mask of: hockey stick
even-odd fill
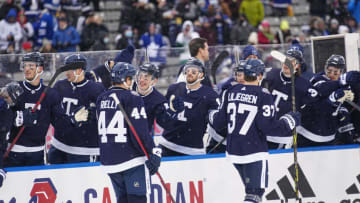
[[[290,69],[291,79],[291,88],[292,106],[292,110],[295,114],[296,111],[295,94],[295,75],[294,77],[295,72],[293,62],[287,56],[280,52],[275,50],[271,51],[271,56],[283,63]],[[294,155],[295,175],[295,188],[296,200],[299,200],[299,177],[298,168],[297,149],[297,136],[296,127],[292,130],[293,138]]]
[[[225,58],[227,58],[229,55],[228,51],[224,51],[226,50],[222,51],[221,51],[219,55],[217,56],[212,64],[211,69],[211,75],[213,79],[214,84],[218,83],[216,81],[216,74],[217,70]]]
[[[355,109],[359,111],[360,113],[360,106],[355,103],[354,102],[349,100],[345,100],[345,102],[346,102],[350,105]]]
[[[214,150],[222,144],[223,144],[223,143],[226,139],[226,137],[224,137],[221,141],[217,143],[214,147],[209,150],[207,154],[209,154],[213,152]]]
[[[127,123],[135,137],[142,150],[148,159],[149,159],[149,155],[146,150],[135,129],[128,117],[124,109],[115,93],[113,93],[109,96],[113,98],[117,106],[119,106],[120,110],[122,113]],[[169,189],[166,185],[164,180],[160,174],[159,172],[156,172],[157,175],[163,187],[164,187],[167,194],[171,199],[173,203],[176,203],[175,200],[171,194]]]
[[[32,108],[32,112],[34,112],[38,109],[37,108],[43,100],[45,97],[47,92],[52,85],[55,81],[58,76],[63,72],[70,70],[74,70],[82,67],[85,65],[84,62],[76,62],[74,63],[68,64],[63,66],[56,70],[49,83],[43,91],[40,96],[33,109]],[[11,144],[8,148],[4,155],[3,159],[6,159],[8,156],[11,150],[18,140],[22,134],[25,128],[25,126],[22,126],[21,128],[14,139]]]

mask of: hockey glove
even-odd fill
[[[37,121],[38,115],[36,111],[34,112],[33,113],[31,108],[30,108],[23,111],[16,111],[15,126],[19,127],[23,125],[25,126],[29,126],[36,125],[37,123]]]
[[[288,112],[288,113],[283,115],[283,116],[280,117],[280,120],[283,120],[286,124],[286,126],[288,130],[289,131],[293,130],[295,127],[300,125],[301,121],[301,114],[298,112]]]
[[[145,161],[145,163],[147,167],[148,168],[151,175],[154,175],[158,170],[160,166],[161,159],[161,155],[162,151],[161,148],[156,147],[152,149],[153,153],[149,156],[149,159]]]
[[[4,179],[5,181],[6,176],[6,172],[2,169],[0,169],[0,189],[2,187],[3,183]]]
[[[88,119],[88,114],[89,114],[88,110],[86,110],[84,106],[80,106],[74,110],[71,115],[71,121],[76,127],[80,127],[82,124],[83,123],[87,121]]]
[[[334,104],[337,102],[342,103],[346,100],[353,101],[354,97],[354,93],[349,89],[339,89],[335,91],[329,96],[329,101]]]
[[[360,82],[360,72],[358,71],[350,71],[345,73],[344,73],[340,75],[339,81],[340,85],[344,86],[349,85],[355,85]]]
[[[178,113],[183,111],[184,109],[184,102],[182,98],[183,97],[175,97],[175,95],[171,95],[169,103],[170,110],[172,110],[174,112]]]
[[[96,122],[97,118],[96,117],[96,109],[95,104],[92,103],[88,109],[88,116],[87,120],[90,122]]]

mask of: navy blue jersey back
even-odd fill
[[[96,101],[98,96],[104,91],[104,87],[99,83],[87,80],[82,81],[81,83],[73,84],[66,80],[60,80],[55,84],[54,88],[58,93],[61,98],[62,105],[67,115],[70,115],[74,110],[80,106],[84,106],[88,108],[92,106],[95,108]],[[80,127],[72,127],[64,129],[58,128],[55,124],[55,138],[65,144],[72,146],[90,147],[94,147],[98,146],[97,135],[97,126],[95,121],[88,121]]]
[[[143,96],[142,97],[144,101],[146,114],[147,114],[149,131],[150,130],[151,130],[154,123],[154,120],[160,112],[161,115],[165,109],[165,108],[164,104],[167,103],[165,96],[164,96],[158,91],[154,88],[150,94]],[[161,125],[162,125],[162,123],[158,123]]]
[[[279,135],[286,136],[291,132],[287,131],[285,122],[281,120],[280,121],[276,119],[276,113],[273,98],[267,90],[259,86],[245,85],[240,84],[230,87],[224,94],[224,98],[218,110],[210,119],[215,129],[220,129],[225,125],[227,125],[228,132],[227,141],[227,152],[230,154],[240,156],[242,157],[258,153],[267,152],[268,149],[265,135],[271,131],[276,131]],[[246,158],[238,162],[251,162],[263,159],[264,157],[258,157]]]
[[[178,114],[177,120],[170,121],[167,128],[164,132],[164,136],[167,140],[175,143],[181,145],[190,147],[201,148],[203,147],[203,141],[202,139],[207,127],[208,119],[208,111],[211,109],[217,109],[218,105],[217,101],[218,97],[217,93],[211,88],[203,84],[199,89],[191,91],[186,88],[186,84],[183,82],[181,83],[177,83],[170,86],[166,95],[166,97],[169,101],[170,96],[173,95],[182,97],[184,101],[185,110]]]
[[[100,153],[100,158],[102,165],[115,165],[130,161],[136,158],[144,156],[144,155],[131,130],[126,122],[122,113],[115,103],[114,99],[109,95],[116,94],[116,95],[133,125],[134,128],[148,153],[150,153],[154,145],[153,141],[149,133],[147,122],[147,116],[145,110],[143,99],[135,92],[116,87],[113,87],[99,96],[96,104],[98,120],[98,125]]]
[[[43,146],[45,143],[45,137],[50,124],[51,120],[54,115],[54,108],[59,106],[60,102],[60,99],[56,91],[50,88],[47,92],[44,99],[38,108],[38,115],[37,124],[29,127],[25,127],[24,131],[19,139],[16,144],[29,147],[36,146]],[[22,111],[29,108],[33,108],[40,97],[41,94],[45,88],[45,86],[41,84],[37,87],[35,87],[26,82],[19,82],[20,86],[24,89],[24,93],[19,97],[19,101],[17,103],[12,109],[15,111]],[[10,138],[10,142],[15,138],[20,128],[13,126],[11,131]]]
[[[291,79],[286,77],[281,73],[281,69],[276,68],[272,68],[266,75],[262,83],[262,85],[266,87],[274,97],[274,101],[277,113],[277,119],[286,113],[292,111],[291,83]],[[309,81],[300,76],[295,76],[295,99],[296,109],[300,110],[303,105],[314,103],[318,100],[318,92],[314,88]]]

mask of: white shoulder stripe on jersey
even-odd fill
[[[54,137],[51,140],[51,145],[52,145],[56,148],[64,152],[77,155],[100,155],[100,151],[98,147],[94,148],[96,147],[91,148],[89,147],[80,147],[70,146],[63,143],[59,141]]]
[[[267,160],[268,154],[268,152],[259,152],[251,154],[246,155],[242,155],[230,154],[227,152],[226,153],[226,157],[228,158],[230,162],[238,164],[244,164],[251,163],[264,160]]]
[[[124,171],[137,166],[141,165],[145,163],[146,157],[144,156],[140,156],[142,157],[137,157],[128,161],[114,165],[100,165],[100,168],[106,173],[116,173]],[[146,166],[145,167],[146,169]]]
[[[19,145],[14,145],[12,149],[10,150],[13,152],[37,152],[42,151],[44,150],[44,146],[37,146],[31,147]],[[9,148],[10,144],[10,142],[8,145]]]
[[[163,136],[159,136],[158,141],[159,139],[159,144],[171,150],[181,153],[189,155],[199,155],[206,154],[206,152],[205,148],[196,148],[188,147],[176,144],[169,141],[164,138]]]
[[[314,141],[315,142],[327,142],[331,141],[335,139],[335,134],[330,135],[328,136],[324,136],[318,135],[313,133],[301,126],[297,126],[296,130],[297,130],[298,134],[299,133],[303,136],[310,140]]]

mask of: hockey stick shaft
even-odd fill
[[[296,200],[299,200],[299,177],[298,168],[297,149],[297,136],[296,127],[292,130],[293,138],[294,156],[295,175],[295,186]],[[294,66],[292,62],[287,58],[286,57],[285,64],[286,65],[289,67],[291,75],[291,86],[292,104],[292,110],[295,114],[296,110],[296,106],[295,85],[295,77]]]
[[[211,67],[211,75],[213,79],[214,84],[217,84],[216,77],[216,72],[219,67],[224,59],[229,56],[229,53],[226,51],[222,51],[215,59]]]
[[[128,117],[116,94],[117,93],[113,93],[109,96],[113,98],[116,104],[120,109],[129,127],[136,139],[141,149],[149,160],[149,155],[146,150],[136,131]],[[166,184],[164,180],[159,172],[156,172],[157,175],[163,187],[164,187],[167,194],[171,199],[173,203],[176,203],[175,200],[171,194],[169,189],[166,185]]]
[[[295,91],[295,73],[294,66],[291,60],[284,54],[278,51],[274,50],[270,52],[271,56],[283,63],[290,69],[291,79],[291,89],[292,107],[292,111],[296,113],[296,103],[295,98],[296,100]],[[297,148],[297,136],[296,127],[292,130],[293,138],[294,156],[295,176],[295,191],[296,199],[299,200],[299,176],[298,169]]]
[[[210,154],[211,153],[222,144],[223,144],[223,143],[226,139],[226,137],[224,137],[221,141],[217,143],[214,147],[209,150],[207,154]]]
[[[31,112],[33,112],[37,111],[38,106],[39,106],[45,97],[47,92],[54,82],[59,75],[61,73],[68,70],[73,70],[77,68],[81,67],[85,64],[82,62],[77,62],[71,65],[67,65],[63,66],[56,70],[55,74],[52,77],[47,87],[44,89],[35,105]],[[3,159],[6,159],[8,156],[11,150],[14,146],[22,134],[25,128],[25,126],[22,126],[14,139],[8,148],[3,157]]]
[[[350,105],[355,109],[360,112],[360,106],[355,103],[354,102],[349,100],[345,100],[345,102],[346,102]]]

